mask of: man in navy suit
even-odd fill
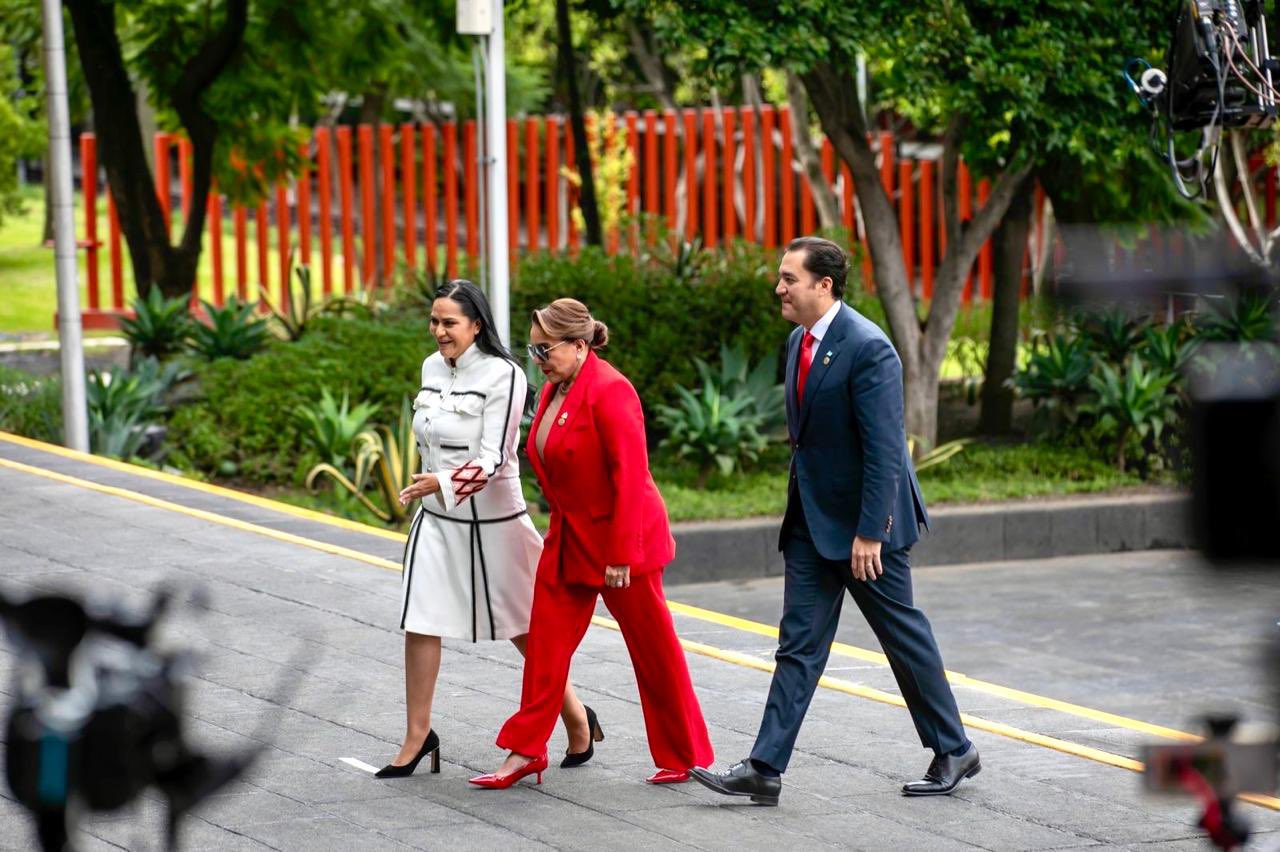
[[[841,302],[849,263],[839,245],[816,237],[800,237],[789,244],[781,262],[777,287],[783,317],[799,324],[789,338],[785,389],[792,454],[787,506],[778,543],[785,560],[784,605],[775,670],[760,729],[750,757],[720,774],[695,767],[690,776],[719,793],[749,797],[757,803],[776,805],[796,737],[828,657],[847,589],[882,645],[923,745],[936,753],[923,779],[903,786],[904,795],[946,795],[980,770],[979,754],[965,733],[926,614],[914,607],[908,555],[928,517],[904,437],[902,367],[894,346],[880,328]]]

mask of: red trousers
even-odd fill
[[[541,756],[559,717],[572,656],[579,646],[594,613],[597,596],[601,594],[607,607],[619,624],[632,661],[637,680],[650,751],[656,767],[678,770],[711,765],[714,756],[706,727],[663,592],[660,570],[632,577],[630,588],[597,588],[589,586],[563,584],[554,578],[543,581],[541,572],[535,586],[523,679],[521,707],[504,725],[497,739],[497,746],[527,756]]]

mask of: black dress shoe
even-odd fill
[[[976,746],[970,745],[969,749],[962,755],[958,757],[947,754],[935,756],[928,769],[923,780],[911,782],[904,785],[902,789],[903,794],[909,796],[926,796],[947,795],[953,792],[964,779],[977,775],[981,769],[980,759]]]
[[[779,777],[769,777],[761,774],[752,766],[750,760],[744,760],[730,767],[729,772],[718,774],[696,766],[688,770],[690,777],[712,790],[725,795],[750,797],[751,801],[758,804],[776,806],[780,796],[781,781]]]

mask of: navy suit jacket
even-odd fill
[[[788,341],[785,393],[789,431],[793,450],[788,502],[800,499],[810,535],[823,558],[848,561],[855,535],[883,542],[885,553],[907,547],[920,539],[919,525],[928,526],[928,516],[907,447],[904,425],[904,394],[901,362],[888,336],[875,324],[843,303],[821,342],[815,344],[803,400],[796,402],[796,384],[803,327],[796,327]],[[785,541],[785,523],[779,549]]]

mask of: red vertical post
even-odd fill
[[[779,213],[781,228],[781,240],[785,245],[795,237],[794,176],[790,109],[784,107],[779,110],[779,121],[782,144],[779,167],[781,172],[781,201]]]
[[[775,151],[773,137],[776,116],[773,107],[765,105],[762,109],[762,133],[763,205],[764,209],[763,222],[763,234],[762,241],[765,248],[775,248],[777,235],[776,222],[775,169]]]
[[[343,258],[343,293],[349,293],[353,290],[355,253],[354,240],[352,138],[350,127],[342,126],[337,129],[339,170],[340,223]]]
[[[646,110],[644,114],[644,181],[645,185],[643,209],[648,219],[648,226],[646,230],[646,242],[652,246],[656,240],[655,221],[660,212],[659,203],[659,179],[657,113],[653,110]]]
[[[464,162],[466,235],[466,246],[468,269],[476,269],[480,260],[478,245],[478,192],[476,160],[476,121],[468,120],[464,126]]]
[[[981,299],[990,300],[992,293],[992,282],[993,269],[992,260],[993,248],[990,238],[984,242],[980,250],[979,257],[979,288]],[[986,205],[990,192],[990,181],[984,178],[979,182],[978,191],[979,210]]]
[[[322,292],[326,297],[332,294],[332,267],[331,190],[331,136],[329,128],[321,127],[316,130],[315,134],[317,153],[317,168],[319,204],[319,219],[317,224],[320,241],[320,260],[322,280]]]
[[[881,176],[882,184],[891,204],[893,203],[894,156],[894,146],[892,134],[883,130],[879,135],[879,143],[881,154]]]
[[[567,224],[568,230],[567,241],[570,252],[576,254],[579,244],[579,238],[575,219],[572,214],[577,202],[577,192],[575,187],[570,183],[567,193],[567,205],[568,211]],[[577,168],[574,137],[571,131],[565,133],[565,161],[572,170]]]
[[[112,308],[116,310],[122,310],[124,306],[121,239],[120,228],[113,195],[108,184],[107,199],[108,213],[109,255],[112,289]]]
[[[520,214],[519,175],[518,127],[515,119],[508,119],[506,125],[507,147],[507,171],[508,223],[508,237],[510,260],[513,270],[517,262]]]
[[[247,259],[247,210],[241,205],[236,205],[233,209],[233,222],[236,262],[236,294],[240,301],[247,301],[248,264]]]
[[[416,196],[416,159],[414,126],[410,123],[403,123],[400,128],[401,156],[401,166],[400,171],[402,186],[403,212],[404,253],[406,266],[411,271],[416,268],[417,209]]]
[[[717,183],[715,115],[710,108],[703,110],[703,153],[704,157],[703,170],[703,235],[705,247],[714,248],[718,241],[717,214]]]
[[[629,243],[634,254],[638,249],[638,227],[640,176],[640,158],[638,124],[638,115],[633,111],[627,111],[625,115],[626,140],[631,162],[628,175],[627,192],[627,214],[632,219],[628,227]]]
[[[363,124],[358,127],[358,147],[361,199],[361,230],[363,238],[362,289],[371,287],[376,273],[376,227],[375,216],[373,155],[373,128],[367,124]]]
[[[457,143],[457,129],[455,121],[445,123],[443,131],[444,150],[443,155],[444,159],[443,168],[446,239],[446,276],[451,279],[457,277],[458,261],[457,255],[458,251],[457,230],[458,208]]]
[[[900,238],[902,246],[906,278],[910,289],[914,292],[915,240],[915,210],[913,190],[913,164],[911,160],[904,159],[899,162],[899,191],[900,195],[899,214]]]
[[[663,143],[663,209],[668,231],[674,236],[678,222],[676,202],[677,174],[678,170],[676,129],[677,125],[675,111],[667,110],[663,115],[664,138]]]
[[[258,270],[258,287],[254,292],[269,291],[269,220],[267,203],[265,199],[259,202],[256,211],[256,231]]]
[[[222,250],[222,211],[221,196],[217,184],[211,184],[208,196],[207,209],[210,243],[210,252],[212,275],[212,300],[215,305],[223,306],[225,299]]]
[[[99,277],[98,263],[99,247],[97,236],[97,216],[96,212],[97,196],[96,140],[93,133],[87,132],[80,135],[80,146],[82,173],[81,187],[84,210],[84,229],[86,248],[86,265],[89,308],[95,311],[100,310]]]
[[[922,297],[926,300],[932,299],[934,278],[934,217],[935,203],[933,173],[933,161],[923,160],[920,164],[920,186],[919,193],[921,210],[920,223],[920,253],[922,288]]]
[[[548,250],[552,252],[558,251],[560,234],[559,230],[560,144],[560,120],[555,116],[547,116],[546,121],[545,160],[545,199],[547,242]]]
[[[193,191],[192,182],[192,150],[190,141],[184,136],[178,139],[179,164],[181,195],[181,210],[184,227],[190,215],[190,208]]]
[[[841,208],[842,224],[847,232],[847,238],[850,246],[857,240],[856,219],[854,204],[852,176],[848,165],[841,161]]]
[[[169,169],[170,159],[170,138],[168,134],[163,132],[157,132],[153,138],[154,151],[156,191],[164,219],[167,237],[170,232],[171,211],[169,187],[170,181],[170,173]]]
[[[726,107],[722,112],[724,135],[722,154],[723,167],[722,188],[722,199],[723,211],[722,220],[725,243],[731,241],[736,235],[736,225],[735,186],[736,182],[734,170],[736,157],[736,152],[734,140],[736,110]]]
[[[309,154],[304,144],[302,153],[303,159],[303,164],[296,181],[296,214],[298,222],[299,240],[299,249],[298,264],[310,268],[311,264],[311,170]]]
[[[743,233],[746,240],[752,243],[756,242],[757,238],[755,223],[756,203],[755,142],[754,134],[755,128],[755,114],[750,108],[744,108],[741,113],[743,138],[743,155],[742,184],[744,197],[743,220]]]
[[[434,125],[426,123],[423,127],[422,141],[423,169],[424,248],[426,265],[433,275],[438,270],[437,259],[437,200],[436,131]]]
[[[526,225],[530,251],[537,251],[540,246],[539,185],[539,160],[537,119],[527,117],[525,124],[524,152],[525,156],[525,197]]]
[[[697,232],[697,152],[696,109],[685,109],[683,113],[684,125],[684,138],[686,207],[685,240],[692,240]]]
[[[959,219],[963,222],[967,221],[971,218],[972,206],[972,191],[970,173],[965,163],[960,162],[958,170]],[[972,296],[972,269],[966,271],[966,276],[963,293],[963,302],[966,304],[970,303]]]
[[[291,232],[287,184],[282,180],[276,184],[276,217],[279,277],[280,285],[280,303],[282,307],[287,306],[290,300],[291,266]]]
[[[379,128],[379,153],[382,181],[381,216],[382,222],[382,282],[384,287],[391,286],[394,269],[395,247],[395,164],[393,138],[393,128],[387,124],[381,124]]]

